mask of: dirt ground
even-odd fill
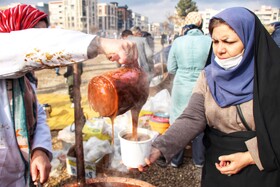
[[[162,168],[154,164],[147,172],[141,173],[137,171],[126,172],[126,173],[110,171],[103,168],[100,170],[102,172],[97,171],[99,177],[108,177],[112,176],[117,177],[124,177],[138,179],[149,183],[156,186],[163,187],[196,187],[200,186],[200,179],[201,169],[195,167],[191,161],[190,150],[186,150],[184,164],[178,168],[174,168],[170,166]],[[39,94],[52,93],[67,94],[67,85],[65,82],[65,78],[61,75],[59,76],[56,75],[54,69],[48,69],[35,72],[39,82],[37,93]],[[113,63],[106,60],[103,56],[99,56],[99,57],[93,60],[84,63],[84,72],[82,75],[82,83],[80,88],[82,97],[86,97],[87,93],[87,84],[90,79],[94,76],[113,69],[117,68],[116,64]],[[70,176],[66,171],[65,164],[62,163],[56,171],[56,175],[54,177],[50,177],[47,183],[44,184],[45,187],[54,187],[63,186],[70,183],[77,181],[76,177]],[[57,135],[58,131],[56,130],[51,132],[52,136],[53,150],[58,150],[62,149],[62,142],[57,139]],[[63,74],[65,71],[65,67],[60,67],[60,73]]]

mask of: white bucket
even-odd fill
[[[122,161],[124,165],[130,168],[138,168],[139,165],[145,166],[146,165],[145,158],[148,158],[150,154],[152,141],[154,138],[155,134],[154,132],[147,129],[142,128],[138,128],[137,133],[140,134],[144,134],[149,136],[149,140],[139,141],[131,141],[123,138],[124,135],[133,132],[130,130],[124,130],[120,132],[119,132],[118,136],[120,140],[121,154]]]

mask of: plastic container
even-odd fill
[[[75,146],[72,146],[68,151],[66,159],[66,169],[68,174],[75,176],[77,176],[77,166],[75,152]],[[84,161],[85,173],[85,178],[87,179],[96,178],[97,174],[96,170],[96,166],[102,159],[103,158],[99,158],[96,162],[92,162]]]
[[[150,154],[152,141],[155,136],[154,132],[147,129],[141,128],[137,128],[138,137],[142,135],[148,135],[149,139],[141,141],[134,141],[125,139],[124,136],[130,133],[132,133],[131,130],[124,130],[119,132],[118,136],[120,140],[121,154],[122,161],[125,166],[132,168],[138,168],[139,165],[145,166],[146,165],[145,158],[148,158]]]
[[[165,113],[156,113],[153,115],[152,116],[149,121],[149,125],[150,125],[152,130],[156,131],[161,134],[164,134],[165,132],[169,127],[170,126],[169,121],[169,114]]]

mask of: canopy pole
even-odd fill
[[[74,105],[75,131],[75,148],[76,156],[77,176],[77,184],[82,187],[85,185],[85,169],[84,162],[83,143],[82,130],[86,120],[81,107],[81,96],[80,92],[81,78],[81,74],[79,70],[78,65],[76,62],[73,66],[74,72],[74,79],[73,92],[74,98],[73,96],[74,101]]]

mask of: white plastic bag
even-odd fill
[[[103,157],[103,156],[107,154],[112,153],[112,148],[109,141],[107,140],[101,140],[96,137],[92,137],[86,142],[84,142],[84,149],[85,161],[94,162],[99,159]]]
[[[170,114],[171,98],[171,97],[168,90],[167,89],[163,89],[155,95],[155,96],[151,98],[152,102],[152,111],[153,113],[160,112],[166,113]]]
[[[73,124],[71,125],[69,125],[63,129],[58,132],[58,134],[57,139],[60,140],[61,140],[67,143],[74,144],[75,144],[75,125]]]

